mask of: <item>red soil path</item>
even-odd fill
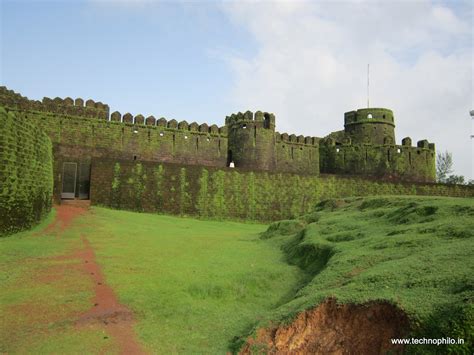
[[[61,232],[70,226],[72,220],[86,213],[87,209],[83,207],[76,206],[67,204],[69,205],[62,205],[56,206],[56,216],[54,221],[49,225],[46,228],[41,234],[47,234],[53,232]]]
[[[118,299],[112,288],[105,283],[105,279],[102,273],[99,265],[96,261],[95,253],[93,248],[86,237],[87,236],[81,235],[83,247],[72,254],[62,256],[61,259],[79,259],[81,263],[84,273],[94,281],[94,296],[92,301],[93,305],[89,311],[84,314],[80,315],[76,323],[76,327],[84,327],[93,324],[99,324],[103,326],[105,331],[115,340],[119,347],[121,354],[144,354],[145,352],[137,341],[133,328],[134,321],[132,312],[123,305],[119,303]],[[50,224],[43,233],[53,232],[57,232],[59,237],[61,232],[70,226],[72,221],[79,216],[89,213],[87,208],[70,205],[56,206],[56,220]]]
[[[75,255],[80,258],[83,263],[85,271],[88,273],[95,283],[95,295],[93,300],[94,306],[86,313],[82,315],[76,323],[78,327],[93,323],[100,323],[104,325],[107,333],[115,339],[119,346],[121,354],[145,354],[139,343],[135,339],[135,335],[133,329],[134,320],[133,319],[133,313],[123,305],[120,304],[115,293],[111,287],[105,284],[105,279],[95,258],[95,252],[86,237],[82,236],[84,248]]]

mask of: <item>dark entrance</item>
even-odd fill
[[[63,167],[62,189],[61,198],[64,199],[74,199],[76,198],[84,200],[85,199],[89,199],[90,191],[90,163],[63,162]]]
[[[68,162],[63,163],[62,188],[61,199],[74,199],[76,191],[77,163]]]
[[[80,167],[79,171],[78,188],[78,198],[81,199],[89,199],[90,187],[90,164],[86,164],[82,163],[78,166]]]
[[[232,151],[230,150],[228,150],[227,159],[227,165],[225,166],[229,167],[230,167],[230,166],[233,161],[232,155]]]

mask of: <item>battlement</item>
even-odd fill
[[[21,111],[35,111],[84,117],[103,119],[108,120],[109,116],[109,106],[100,102],[95,102],[94,100],[90,99],[84,102],[83,98],[77,98],[74,100],[69,97],[63,99],[58,97],[52,99],[45,96],[41,101],[35,100],[31,100],[3,86],[0,89],[0,105],[4,106],[10,109]]]
[[[319,139],[321,138],[315,137],[306,136],[301,135],[297,136],[294,134],[289,135],[288,133],[284,133],[280,134],[281,133],[277,132],[275,134],[275,141],[278,143],[282,142],[287,143],[292,143],[306,145],[314,146],[318,146],[319,144]]]
[[[247,124],[251,124],[262,127],[262,128],[273,129],[275,128],[275,115],[272,113],[257,111],[254,113],[250,111],[247,111],[244,113],[239,112],[226,117],[225,122],[226,126],[237,128],[240,124],[240,128],[247,128]]]
[[[324,173],[345,174],[357,174],[417,181],[435,181],[435,145],[426,139],[420,140],[413,147],[411,137],[405,137],[399,145],[395,144],[394,117],[392,110],[384,108],[365,108],[344,113],[344,130],[334,132],[323,138],[275,132],[276,119],[273,113],[258,111],[237,112],[226,117],[224,126],[173,119],[114,111],[109,116],[109,106],[91,99],[85,101],[81,98],[44,98],[40,101],[32,100],[4,87],[0,87],[0,105],[32,120],[47,133],[58,150],[58,156],[74,159],[90,159],[94,157],[112,156],[116,158],[220,167],[230,166],[241,169],[254,171],[289,172],[303,175]]]
[[[101,102],[96,102],[91,99],[85,101],[81,98],[73,99],[69,97],[63,99],[58,97],[52,99],[45,96],[41,101],[29,99],[12,90],[8,90],[5,86],[0,86],[0,105],[12,110],[23,111],[35,111],[68,116],[79,117],[94,118],[119,122],[131,125],[141,125],[161,127],[170,130],[180,130],[215,136],[227,136],[227,126],[219,127],[216,125],[200,124],[193,122],[189,125],[187,121],[182,121],[178,122],[174,119],[168,120],[163,117],[157,119],[152,115],[145,118],[141,113],[134,116],[130,113],[126,113],[122,116],[121,112],[115,111],[109,116],[110,109],[108,105]]]
[[[227,126],[219,127],[215,124],[209,126],[207,123],[199,124],[195,122],[189,123],[184,120],[179,122],[174,119],[167,120],[166,118],[162,117],[157,119],[152,115],[145,118],[142,114],[139,114],[134,116],[130,113],[126,113],[122,116],[120,112],[114,111],[111,115],[110,120],[114,122],[120,122],[129,125],[142,125],[152,127],[156,127],[168,130],[175,130],[186,131],[194,133],[215,136],[227,136]]]
[[[381,123],[388,124],[395,127],[394,120],[394,115],[392,110],[384,108],[365,108],[363,109],[359,109],[355,111],[346,112],[344,115],[344,124],[346,127],[352,125],[356,125],[366,123]]]
[[[352,142],[351,138],[346,136],[339,141],[330,136],[328,136],[320,140],[321,146],[332,147],[352,147],[350,146],[371,148],[372,147],[376,148],[381,147],[395,147],[401,149],[405,149],[410,148],[416,150],[424,150],[435,151],[435,144],[430,142],[425,139],[418,141],[416,146],[412,146],[412,138],[408,137],[403,138],[401,145],[397,145],[393,142],[389,140],[385,140],[384,144],[362,143],[358,143]]]

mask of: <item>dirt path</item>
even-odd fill
[[[57,233],[57,235],[64,230],[69,227],[74,219],[86,213],[88,209],[84,207],[82,207],[71,205],[59,205],[55,206],[56,212],[55,220],[51,224],[47,226],[45,230],[37,234],[38,235],[52,233]]]
[[[137,341],[133,328],[134,321],[132,312],[118,301],[117,297],[112,288],[105,283],[105,280],[100,268],[96,261],[94,250],[85,236],[82,236],[84,248],[75,255],[80,258],[84,266],[84,270],[88,273],[95,283],[95,293],[93,301],[93,307],[86,313],[81,316],[76,324],[79,327],[94,323],[102,324],[109,335],[115,339],[119,346],[121,354],[143,354],[145,353]]]
[[[90,310],[80,316],[75,323],[77,328],[86,327],[92,324],[98,324],[102,326],[109,336],[113,338],[119,346],[120,354],[144,354],[145,352],[137,341],[136,336],[133,330],[134,320],[133,313],[123,305],[119,303],[118,299],[112,288],[105,283],[105,279],[99,264],[96,261],[95,252],[93,248],[85,235],[82,235],[82,248],[71,254],[60,257],[62,259],[80,259],[80,265],[86,277],[90,277],[94,283],[94,296],[92,300],[93,305]],[[48,226],[43,233],[48,233],[55,232],[58,237],[65,229],[69,227],[74,219],[88,213],[87,208],[70,205],[56,206],[56,216],[55,221]]]

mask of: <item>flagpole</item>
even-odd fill
[[[367,108],[369,108],[369,68],[370,64],[368,64],[367,69]]]

